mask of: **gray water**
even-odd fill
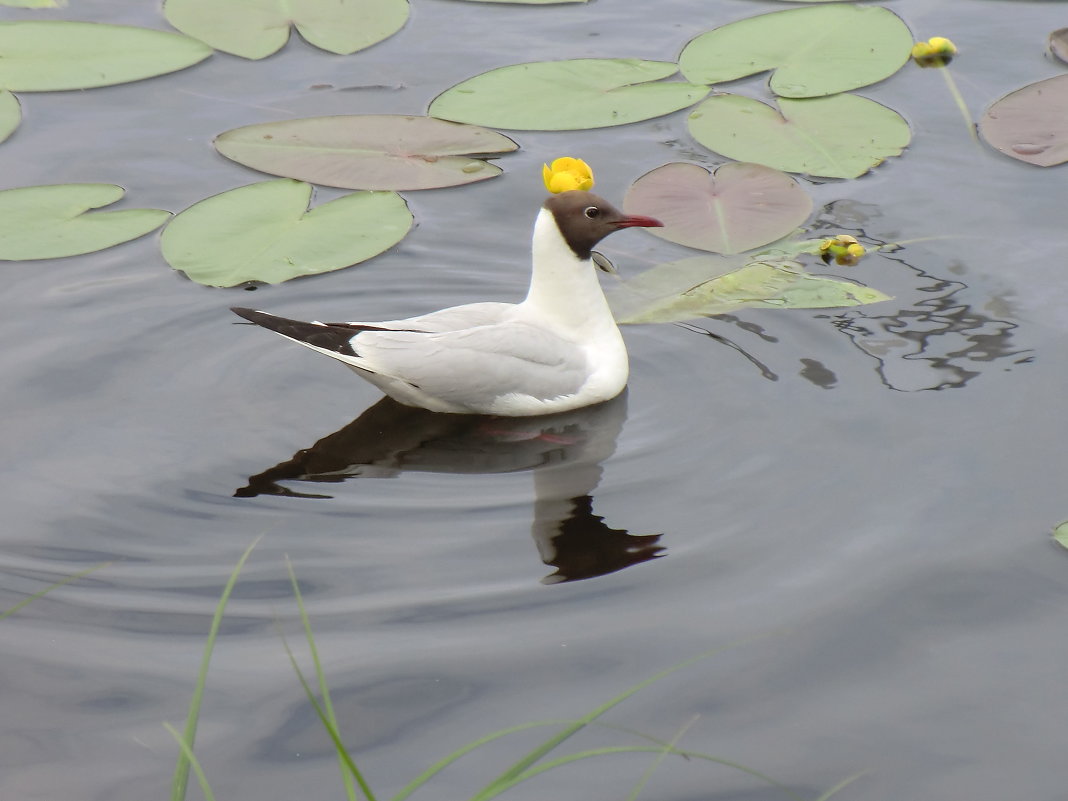
[[[406,194],[419,225],[398,247],[362,267],[254,291],[205,289],[170,271],[158,253],[158,234],[83,258],[3,265],[2,361],[5,525],[0,536],[0,610],[76,570],[107,560],[114,564],[54,592],[0,623],[0,798],[138,801],[166,796],[177,750],[162,722],[183,722],[216,599],[243,548],[262,535],[230,602],[210,670],[196,750],[219,799],[342,798],[334,754],[288,663],[275,621],[309,666],[284,561],[287,554],[301,582],[346,741],[380,795],[388,796],[435,759],[484,733],[528,721],[578,715],[665,667],[708,649],[732,646],[636,694],[606,719],[667,739],[692,721],[680,745],[752,766],[810,797],[861,771],[840,799],[1064,799],[1065,773],[1068,558],[1047,535],[1068,513],[1063,464],[1065,371],[1064,169],[1036,169],[972,146],[939,74],[908,69],[864,93],[904,113],[916,136],[905,156],[856,181],[809,184],[821,229],[879,241],[926,240],[867,260],[848,274],[896,297],[856,311],[752,311],[698,323],[740,348],[672,325],[627,328],[633,375],[627,396],[605,407],[540,421],[445,420],[378,405],[379,393],[337,366],[253,328],[233,327],[228,305],[251,305],[289,316],[325,319],[397,317],[467,301],[521,297],[541,162],[566,154],[589,159],[603,195],[618,200],[636,177],[670,160],[717,161],[688,139],[684,113],[623,128],[571,133],[514,133],[522,150],[501,160],[504,177],[465,188]],[[657,2],[606,3],[538,8],[417,0],[408,26],[395,37],[354,57],[329,56],[294,39],[281,54],[256,64],[222,54],[182,73],[110,89],[21,96],[25,122],[0,149],[2,187],[89,180],[126,186],[125,207],[181,208],[261,177],[214,154],[210,139],[231,127],[275,119],[345,113],[423,113],[437,92],[488,68],[543,58],[622,56],[669,60],[698,32],[782,4],[766,2]],[[889,4],[919,36],[950,35],[963,51],[952,69],[975,115],[1004,93],[1068,69],[1043,53],[1045,35],[1066,23],[1058,3],[898,0]],[[653,756],[622,755],[574,764],[515,788],[509,798],[624,798]],[[783,793],[728,767],[669,758],[642,794],[643,799],[784,799]],[[422,797],[458,798],[473,792],[539,739],[529,731],[476,752],[433,781]],[[627,275],[679,253],[638,231],[612,237],[604,249]],[[102,0],[73,3],[63,17],[166,28],[155,7]],[[640,742],[603,728],[580,736],[573,748]]]

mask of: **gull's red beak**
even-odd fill
[[[614,223],[617,228],[640,227],[664,227],[663,223],[656,219],[651,217],[638,215],[627,215],[618,220]]]

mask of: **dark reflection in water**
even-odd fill
[[[828,204],[814,222],[811,235],[851,233],[872,250],[879,246],[881,251],[870,256],[899,264],[913,274],[911,291],[921,296],[907,308],[890,302],[819,314],[816,319],[826,319],[854,345],[877,363],[876,370],[886,388],[907,392],[961,388],[982,372],[984,366],[996,362],[1004,369],[1033,361],[1033,351],[1018,347],[1012,342],[1018,324],[1002,317],[1012,315],[1010,300],[999,296],[986,299],[983,310],[978,310],[959,297],[969,286],[960,280],[936,276],[892,254],[902,249],[870,235],[865,227],[883,214],[877,206],[845,200]],[[815,358],[802,358],[799,376],[824,389],[833,389],[839,382],[834,370]],[[756,367],[764,378],[778,381],[778,376],[764,362],[734,341],[700,326],[681,322],[682,327],[711,338],[738,351]],[[716,315],[714,319],[755,335],[768,344],[780,341],[763,329],[732,315]],[[963,263],[946,264],[947,273],[964,274]],[[878,314],[882,309],[897,309],[893,314]]]
[[[778,376],[766,365],[733,340],[702,327],[684,322],[677,322],[676,325],[686,330],[706,336],[735,350],[745,358],[758,369],[763,377],[771,381],[778,381]],[[717,320],[734,324],[738,327],[763,337],[766,341],[773,342],[779,341],[773,337],[767,336],[759,326],[748,325],[733,315],[724,314],[713,316]]]
[[[836,385],[838,380],[836,374],[819,361],[814,359],[806,358],[801,359],[802,368],[799,375],[815,385],[825,389],[831,389]]]
[[[408,471],[466,474],[482,474],[533,471],[535,494],[532,534],[543,562],[558,569],[541,581],[548,583],[571,581],[607,574],[663,555],[658,535],[630,535],[626,530],[610,528],[593,510],[593,492],[601,479],[603,461],[612,455],[626,416],[626,392],[614,400],[592,407],[544,417],[511,418],[441,414],[404,406],[386,397],[340,430],[297,452],[292,458],[249,478],[247,485],[235,491],[236,498],[266,495],[329,499],[330,495],[295,490],[279,482],[292,480],[334,484],[353,478],[391,478]]]
[[[856,346],[878,362],[877,370],[886,387],[902,391],[937,390],[962,387],[982,372],[982,364],[1010,358],[1012,365],[1031,362],[1033,358],[1030,350],[1014,348],[1012,338],[1017,324],[989,316],[955,299],[957,292],[967,287],[964,283],[931,279],[935,282],[920,290],[943,293],[893,315],[871,316],[863,312],[853,311],[832,318],[834,326],[849,337]],[[932,277],[913,267],[924,278]]]
[[[927,296],[907,308],[899,308],[894,314],[880,315],[877,311],[891,304],[878,304],[870,308],[862,307],[826,317],[862,351],[878,363],[877,371],[887,388],[908,392],[962,387],[982,372],[983,364],[1010,360],[1009,365],[1031,362],[1031,350],[1017,348],[1012,341],[1018,324],[994,315],[1011,314],[1009,302],[1003,297],[990,298],[981,312],[957,296],[969,287],[962,281],[934,275],[884,250],[882,257],[895,262],[913,272],[916,280],[915,290]],[[849,201],[838,201],[827,206],[816,222],[816,229],[847,231],[868,242],[885,246],[889,243],[875,239],[866,232],[865,225],[883,214],[877,206]],[[964,265],[958,263],[945,266],[949,273],[964,273]]]

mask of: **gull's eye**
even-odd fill
[[[598,207],[594,206],[590,206],[585,209],[584,213],[587,218],[594,219],[600,216],[601,211]]]

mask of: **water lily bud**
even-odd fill
[[[954,56],[957,52],[957,48],[948,38],[942,37],[933,37],[927,41],[930,47],[944,56]]]
[[[913,46],[911,54],[912,58],[918,66],[925,68],[930,67],[943,67],[949,64],[958,51],[952,41],[944,37],[933,37],[926,42],[918,42]]]
[[[836,264],[844,266],[851,266],[856,265],[865,254],[865,248],[857,243],[848,245],[845,249],[844,252],[837,254],[835,258]]]
[[[822,240],[819,247],[822,260],[828,264],[833,260],[839,265],[851,266],[856,264],[865,253],[865,248],[859,244],[856,238],[850,235],[842,234],[835,237]]]
[[[543,180],[548,191],[555,194],[567,191],[578,190],[588,190],[593,187],[594,182],[591,169],[582,159],[563,157],[553,161],[551,165],[543,165]]]

